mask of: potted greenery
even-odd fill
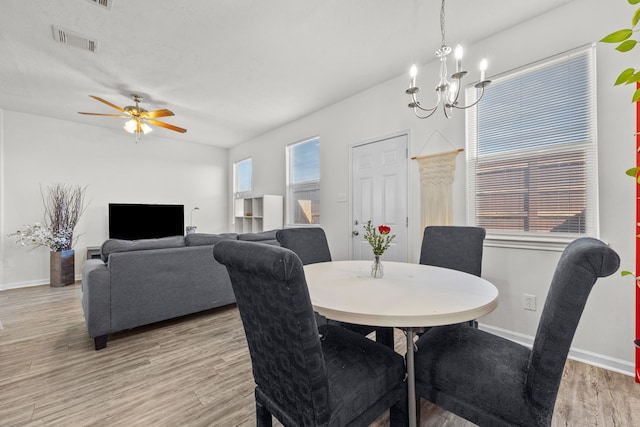
[[[615,31],[601,39],[601,42],[618,44],[616,50],[623,53],[628,52],[635,48],[639,41],[631,38],[637,30],[636,27],[640,21],[640,8],[637,8],[632,16],[631,23],[631,28],[626,28]],[[633,68],[627,68],[621,72],[614,85],[627,85],[632,84],[637,87],[632,97],[632,102],[637,103],[640,99],[640,71]],[[638,184],[640,184],[640,164],[626,170],[626,174],[635,178]],[[638,287],[640,287],[640,275],[638,271],[634,273],[630,271],[622,271],[622,276],[633,276]],[[640,382],[640,368],[636,362],[636,382]],[[640,3],[640,0],[627,0],[629,4],[634,5]],[[636,346],[640,348],[640,339],[636,339],[634,342]],[[636,265],[638,265],[638,255],[636,252]],[[640,145],[636,147],[640,151]],[[640,234],[635,237],[640,237]]]
[[[9,236],[15,237],[16,241],[24,246],[45,247],[50,248],[50,285],[55,287],[64,286],[75,282],[75,253],[72,248],[78,236],[74,236],[74,230],[85,209],[85,199],[86,187],[72,186],[61,184],[55,184],[49,187],[46,195],[41,191],[44,208],[44,215],[42,224],[27,225]]]

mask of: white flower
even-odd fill
[[[68,229],[64,230],[57,230],[55,233],[37,223],[33,225],[25,225],[23,229],[19,230],[8,235],[16,238],[16,242],[24,246],[32,245],[36,247],[43,246],[48,248],[53,251],[60,251],[70,249],[72,240],[73,231]]]

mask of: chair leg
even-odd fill
[[[403,427],[408,426],[409,422],[407,403],[406,400],[402,400],[393,405],[390,409],[390,427]]]
[[[394,329],[390,327],[379,327],[381,328],[376,328],[375,332],[376,338],[376,342],[380,343],[394,350]]]
[[[256,400],[256,427],[272,427],[272,416],[268,410],[264,406],[264,405]]]

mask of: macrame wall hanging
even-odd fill
[[[421,204],[421,223],[420,236],[426,226],[435,225],[452,225],[454,209],[453,202],[453,185],[455,173],[456,159],[457,155],[464,150],[457,147],[436,129],[431,134],[420,151],[424,150],[427,145],[431,145],[431,151],[446,150],[432,154],[419,155],[411,158],[418,161],[421,186],[420,190]],[[454,149],[447,151],[447,146]]]
[[[430,225],[453,225],[453,185],[457,155],[462,149],[456,150],[437,154],[413,157],[413,159],[418,160],[421,185],[421,230]]]

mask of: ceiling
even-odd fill
[[[155,135],[223,147],[234,146],[406,72],[411,63],[426,63],[434,58],[433,53],[440,45],[439,11],[441,2],[436,0],[66,0],[3,0],[0,22],[0,108],[115,129],[123,126],[124,119],[80,115],[76,112],[118,113],[89,97],[95,95],[122,107],[134,104],[129,94],[136,93],[145,97],[141,105],[148,110],[166,108],[172,110],[176,116],[159,119],[189,130],[185,135],[158,127],[146,140]],[[572,0],[450,0],[446,6],[446,32],[448,45],[469,45]],[[55,42],[51,25],[97,41],[97,52]]]

